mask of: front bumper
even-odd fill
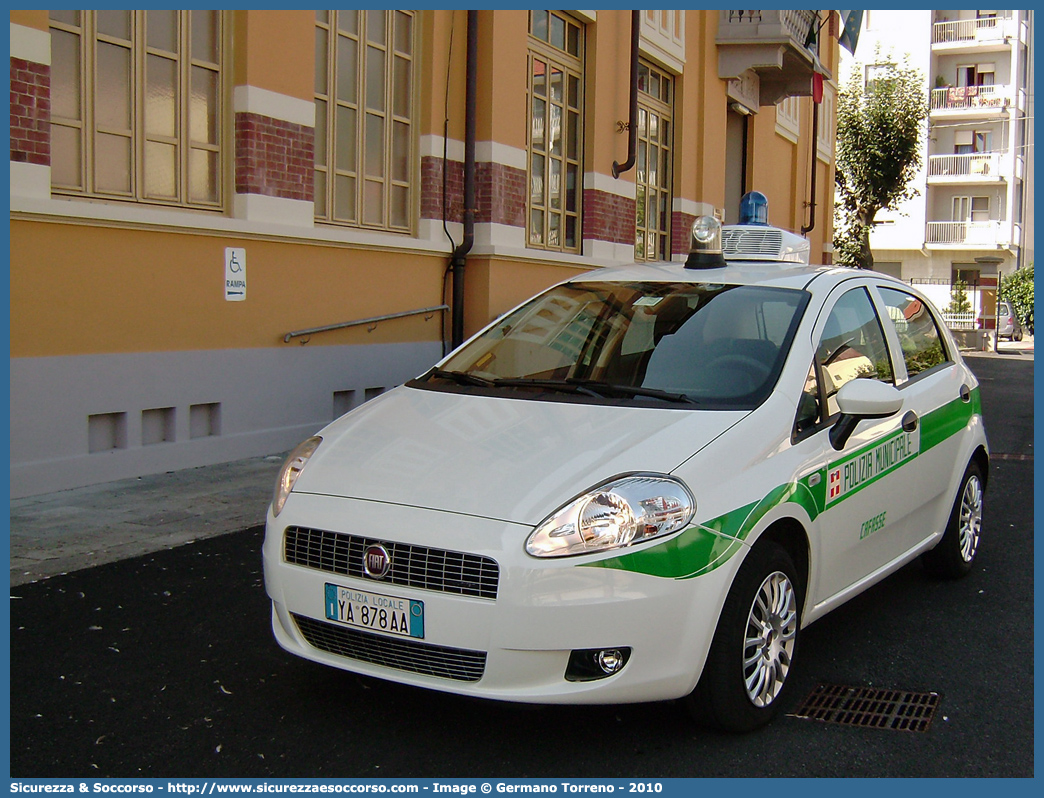
[[[527,555],[522,547],[533,527],[425,509],[317,495],[291,494],[278,520],[269,515],[263,552],[266,589],[272,601],[272,625],[277,642],[289,652],[337,668],[437,690],[512,701],[547,703],[618,703],[672,699],[689,693],[699,678],[728,587],[741,556],[698,578],[675,579],[591,566],[599,555],[541,560]],[[496,599],[460,595],[287,563],[283,553],[284,532],[291,526],[360,536],[370,542],[392,542],[490,557],[500,566]],[[329,584],[424,602],[424,640],[416,641],[348,627],[325,618],[325,585]],[[593,681],[569,681],[564,677],[572,650],[630,647],[630,660],[617,674]]]

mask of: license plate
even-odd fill
[[[398,636],[416,638],[424,638],[424,604],[420,601],[374,593],[327,583],[325,587],[325,610],[327,619],[351,626]]]

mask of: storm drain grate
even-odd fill
[[[907,691],[820,684],[815,688],[795,714],[796,716],[845,725],[917,732],[927,731],[939,704],[940,696],[935,692],[919,693]]]

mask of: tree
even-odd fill
[[[1015,313],[1030,333],[1033,334],[1034,299],[1034,276],[1033,263],[1025,267],[1017,270],[1010,274],[1003,276],[1001,286],[1001,297],[1011,302]]]
[[[951,300],[949,304],[945,309],[945,313],[956,314],[970,313],[973,309],[970,301],[967,295],[967,284],[962,278],[958,277],[951,287]]]
[[[922,162],[922,154],[929,104],[923,76],[905,58],[901,64],[886,61],[877,51],[873,78],[864,85],[862,65],[857,64],[850,74],[846,86],[838,95],[836,168],[835,177],[839,201],[835,207],[836,217],[834,246],[839,264],[863,268],[874,267],[868,238],[879,211],[896,208],[901,201],[914,197],[920,192],[910,185]]]

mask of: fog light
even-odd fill
[[[596,657],[596,662],[606,675],[610,675],[616,672],[622,668],[625,662],[622,652],[618,649],[601,650]]]
[[[629,658],[631,651],[630,647],[611,647],[613,648],[575,650],[571,653],[565,676],[566,680],[575,682],[596,680],[606,678],[619,672],[625,665]]]

